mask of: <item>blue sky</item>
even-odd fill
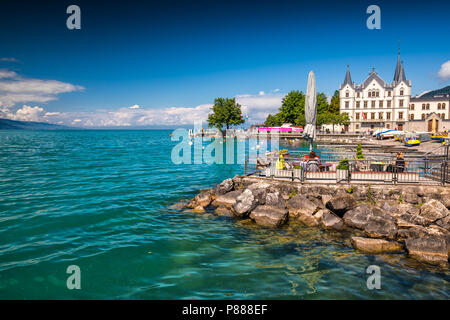
[[[153,126],[186,124],[205,117],[215,97],[236,97],[250,117],[250,122],[260,122],[267,113],[276,110],[283,95],[294,89],[305,90],[308,71],[315,70],[319,90],[331,96],[345,77],[346,64],[350,65],[353,82],[362,82],[373,66],[386,82],[392,81],[399,41],[407,78],[411,80],[413,94],[450,85],[449,77],[437,75],[443,64],[450,60],[450,24],[448,20],[449,4],[437,1],[346,1],[342,3],[327,1],[209,1],[19,1],[4,2],[0,13],[1,39],[0,62],[0,116],[24,120],[36,120],[90,127],[127,126]],[[66,25],[66,7],[76,3],[81,9],[81,30],[67,30]],[[366,7],[376,3],[381,9],[381,30],[369,30],[366,26]]]

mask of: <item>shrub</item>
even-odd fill
[[[349,163],[347,159],[345,159],[340,161],[336,168],[338,170],[348,170],[349,166]]]

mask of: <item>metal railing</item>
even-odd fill
[[[356,182],[360,183],[409,184],[440,185],[450,184],[449,164],[449,160],[430,160],[422,158],[406,158],[404,166],[393,157],[357,159],[347,159],[327,157],[321,158],[318,166],[306,160],[301,156],[287,157],[284,159],[285,169],[277,169],[275,161],[271,161],[270,165],[264,165],[252,163],[247,159],[245,165],[245,173],[252,172],[249,174],[274,179],[286,179],[303,183],[314,182],[339,183],[347,183]],[[248,170],[251,166],[255,170]]]

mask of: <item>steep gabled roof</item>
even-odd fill
[[[371,73],[370,73],[368,77],[364,82],[362,86],[364,88],[368,86],[371,82],[373,80],[374,80],[382,86],[383,88],[386,87],[386,84],[381,78],[375,71],[374,68]]]

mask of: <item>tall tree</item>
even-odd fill
[[[340,110],[340,94],[338,90],[335,90],[334,94],[331,99],[329,106],[328,111],[333,114],[339,114]]]
[[[288,93],[282,100],[282,104],[279,110],[279,118],[282,123],[286,123],[297,124],[299,115],[304,114],[305,102],[305,97],[302,91],[295,90]]]
[[[211,108],[212,112],[208,117],[208,125],[211,127],[216,127],[221,131],[225,125],[228,130],[230,126],[244,124],[245,120],[242,116],[241,105],[235,102],[235,98],[216,98],[213,107]]]

